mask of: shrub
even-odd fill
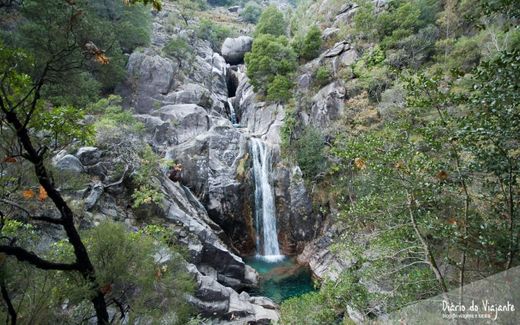
[[[303,174],[306,179],[311,180],[316,176],[325,170],[326,165],[324,157],[324,145],[322,133],[317,129],[311,126],[307,126],[300,137],[294,143],[295,155],[297,163],[301,169]]]
[[[163,49],[164,53],[169,56],[175,58],[178,62],[181,67],[183,62],[191,62],[194,57],[194,51],[190,44],[183,38],[178,36],[173,38],[167,43]]]
[[[322,45],[322,33],[319,27],[313,25],[306,34],[303,41],[303,45],[299,54],[303,59],[307,60],[311,60],[317,57],[320,53]]]
[[[281,322],[284,324],[332,324],[336,323],[336,313],[327,303],[324,297],[319,292],[315,292],[311,293],[308,293],[301,296],[289,299],[283,302],[281,306]]]
[[[287,77],[291,74],[296,71],[297,65],[296,55],[290,46],[289,48],[287,38],[283,36],[276,37],[272,35],[265,34],[257,37],[254,42],[251,52],[245,54],[245,59],[247,70],[246,72],[256,92],[266,93],[270,83],[274,80],[276,76],[283,76]],[[282,83],[279,79],[278,83]]]
[[[264,10],[259,19],[255,31],[255,37],[264,34],[268,34],[278,36],[286,35],[286,23],[282,12],[277,9],[273,4]]]
[[[329,70],[331,69],[326,66],[321,66],[316,70],[315,77],[315,82],[318,87],[321,87],[329,83],[331,79],[332,75],[331,71]]]
[[[274,77],[273,81],[269,83],[267,90],[267,99],[273,101],[283,102],[287,102],[292,96],[292,92],[291,91],[294,85],[292,81],[287,77],[278,75]]]
[[[229,27],[225,26],[215,23],[210,20],[206,19],[201,19],[200,23],[197,30],[197,36],[202,39],[207,40],[214,51],[220,51],[221,46],[226,37],[233,37],[233,31]]]
[[[240,13],[240,17],[246,22],[252,23],[255,24],[257,23],[262,11],[261,7],[256,3],[252,1],[249,1],[245,6],[244,10]]]

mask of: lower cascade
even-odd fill
[[[271,152],[268,146],[260,140],[255,138],[251,138],[251,149],[253,161],[253,167],[255,186],[255,224],[257,232],[256,240],[258,257],[269,262],[276,262],[285,258],[280,252],[277,235],[276,216],[276,210],[274,200],[274,192],[269,180],[269,176],[271,172]]]

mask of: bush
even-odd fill
[[[321,66],[316,70],[315,77],[315,82],[318,87],[321,87],[329,83],[331,79],[332,75],[331,71],[329,70],[331,69],[326,66]]]
[[[210,20],[206,19],[201,19],[200,23],[197,30],[197,37],[206,40],[210,43],[211,48],[215,51],[219,52],[222,44],[225,39],[233,36],[233,31],[229,27],[225,26],[215,23]]]
[[[281,324],[336,324],[336,313],[327,303],[323,296],[317,292],[308,293],[301,296],[289,299],[283,302],[281,306]]]
[[[165,54],[176,59],[181,67],[184,61],[191,62],[194,57],[194,51],[190,44],[183,38],[178,36],[171,39],[165,46],[163,50]]]
[[[304,130],[302,135],[294,143],[295,156],[297,163],[301,169],[304,177],[309,180],[311,180],[316,176],[325,170],[326,165],[324,155],[324,145],[322,133],[317,129],[311,126],[307,126]]]
[[[306,60],[311,60],[317,57],[320,53],[322,45],[322,33],[319,27],[314,25],[310,28],[305,37],[303,41],[303,45],[299,54],[299,56]]]
[[[255,37],[264,34],[269,34],[275,36],[279,36],[286,35],[286,23],[282,12],[278,10],[275,6],[271,5],[264,10],[259,19],[255,31]]]
[[[272,35],[265,34],[257,37],[254,42],[251,52],[245,54],[245,61],[247,69],[246,73],[250,79],[255,91],[265,94],[271,82],[273,82],[276,76],[283,76],[288,78],[292,73],[296,71],[297,65],[296,55],[290,46],[289,48],[287,38],[283,36],[276,37]],[[281,79],[276,83],[281,84]]]
[[[249,1],[245,6],[244,10],[240,13],[240,17],[246,22],[252,23],[255,24],[257,23],[262,11],[261,7],[256,3],[252,1]]]
[[[271,101],[286,102],[293,96],[291,91],[294,85],[292,81],[285,76],[278,75],[274,77],[273,81],[269,83],[267,91],[267,99]]]

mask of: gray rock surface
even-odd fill
[[[340,81],[334,81],[320,90],[312,99],[310,120],[313,125],[319,128],[324,129],[331,125],[331,122],[340,117],[344,110],[344,102],[346,94],[345,88]]]
[[[102,154],[102,151],[95,147],[82,147],[77,151],[76,156],[80,161],[83,165],[87,166],[89,165],[93,165],[99,162]]]
[[[84,167],[78,158],[70,154],[65,151],[60,151],[52,160],[53,165],[59,170],[71,172],[76,173],[81,173],[85,171]]]
[[[178,65],[171,60],[152,53],[148,51],[143,53],[135,52],[131,54],[128,63],[129,81],[133,87],[133,93],[134,97],[132,103],[137,113],[148,113],[158,106],[156,103],[161,101],[164,95],[168,94],[175,85],[174,73],[178,70]]]
[[[245,53],[249,52],[252,48],[253,38],[246,36],[240,36],[236,38],[227,38],[223,41],[221,52],[223,56],[227,63],[232,64],[238,64],[243,63]]]

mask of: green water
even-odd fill
[[[268,297],[277,303],[280,303],[286,299],[304,294],[315,290],[313,284],[310,271],[307,267],[303,267],[295,263],[294,258],[287,258],[278,262],[267,262],[257,257],[245,258],[246,263],[255,268],[261,277],[259,289],[249,292],[253,295],[260,295]]]

